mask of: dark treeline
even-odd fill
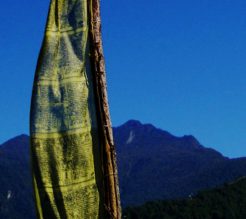
[[[161,201],[149,202],[141,206],[137,207],[128,207],[124,210],[123,214],[123,218],[132,219],[246,219],[246,178],[244,177],[235,182],[230,184],[226,184],[222,187],[204,191],[199,192],[195,197],[190,196],[189,198],[184,200],[168,201]]]

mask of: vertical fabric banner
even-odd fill
[[[49,13],[42,47],[39,58],[34,81],[30,117],[31,153],[34,190],[38,219],[83,219],[120,218],[120,207],[117,171],[110,119],[108,111],[104,65],[101,41],[99,4],[98,0],[51,0]]]

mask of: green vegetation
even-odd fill
[[[141,206],[137,207],[128,207],[124,210],[123,214],[123,218],[132,219],[199,219],[246,219],[246,176],[230,184],[226,184],[222,187],[210,190],[201,191],[194,197],[189,196],[189,199],[172,201],[161,201],[149,202]]]

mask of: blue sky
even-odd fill
[[[117,126],[130,119],[137,119],[145,123],[151,123],[178,136],[186,134],[192,134],[205,146],[212,147],[230,157],[246,156],[246,140],[245,136],[246,126],[246,28],[246,1],[240,0],[157,0],[151,2],[146,0],[109,0],[102,0],[103,39],[106,62],[110,107],[113,125]],[[28,133],[30,97],[33,79],[37,58],[41,44],[49,4],[49,0],[38,0],[34,2],[29,0],[2,1],[0,11],[0,23],[1,27],[0,42],[0,112],[0,143],[21,133]]]

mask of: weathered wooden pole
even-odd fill
[[[103,150],[102,152],[104,171],[105,185],[105,195],[106,200],[105,204],[110,217],[113,218],[121,218],[120,196],[119,192],[118,171],[117,173],[116,155],[114,143],[113,139],[112,128],[109,111],[107,92],[106,79],[105,64],[103,52],[102,41],[101,27],[100,4],[100,0],[89,0],[90,2],[89,6],[90,18],[91,52],[92,68],[93,70],[96,88],[97,104],[101,129],[101,138],[103,146]]]

